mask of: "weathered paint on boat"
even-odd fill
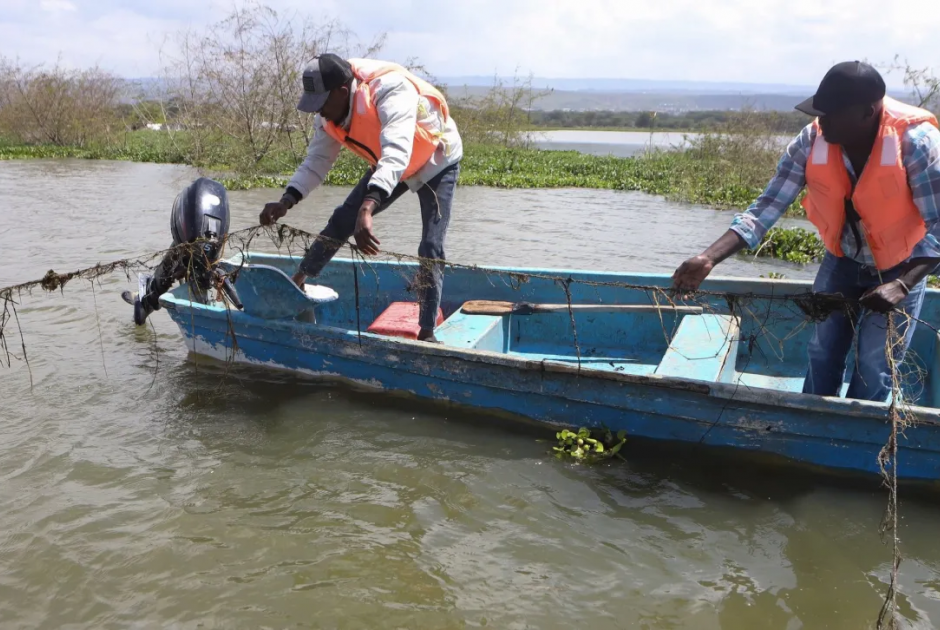
[[[439,345],[370,334],[364,330],[392,301],[414,301],[410,285],[417,267],[411,263],[333,261],[317,281],[338,291],[339,300],[314,304],[281,273],[251,272],[268,266],[290,273],[299,261],[287,256],[252,254],[235,283],[246,309],[241,311],[191,302],[183,285],[160,300],[180,328],[192,353],[350,382],[372,388],[523,416],[553,426],[602,426],[649,438],[695,442],[777,454],[800,462],[870,473],[878,472],[877,456],[891,432],[887,404],[800,394],[811,329],[803,313],[784,297],[811,290],[807,282],[715,278],[703,287],[716,292],[769,295],[740,302],[732,315],[725,300],[716,298],[701,316],[651,309],[641,312],[574,312],[577,346],[569,312],[528,315],[467,315],[458,308],[469,299],[565,304],[567,284],[572,304],[651,304],[653,292],[616,285],[668,287],[671,278],[661,274],[624,274],[500,268],[449,268],[445,274],[444,323],[438,330]],[[912,343],[912,355],[926,376],[904,390],[915,423],[900,440],[898,475],[903,479],[940,479],[940,412],[937,408],[937,334],[920,325]],[[938,291],[929,290],[920,318],[937,322]]]

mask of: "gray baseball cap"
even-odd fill
[[[304,91],[297,106],[298,110],[308,113],[318,113],[326,102],[331,91],[348,83],[354,76],[350,64],[344,59],[334,54],[327,53],[314,58],[305,68],[302,77]]]

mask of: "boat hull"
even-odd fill
[[[553,427],[602,427],[652,439],[673,440],[777,454],[799,462],[866,473],[878,473],[878,455],[890,436],[887,405],[747,387],[735,382],[711,382],[688,378],[594,370],[566,362],[528,359],[488,350],[468,350],[385,337],[290,319],[267,320],[187,301],[178,292],[164,302],[193,353],[218,359],[297,373],[312,377],[342,380],[389,393],[400,393],[492,412],[507,412]],[[900,478],[940,480],[940,423],[933,408],[914,409],[917,424],[901,438],[898,473]]]

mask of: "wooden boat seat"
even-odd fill
[[[702,314],[702,315],[684,315],[655,373],[657,375],[686,378],[714,382],[732,382],[734,373],[740,334],[739,319],[730,315]]]
[[[256,264],[243,266],[237,273],[235,287],[243,306],[243,310],[246,314],[265,319],[275,319],[299,317],[307,320],[317,305],[337,300],[338,296],[331,288],[315,285],[307,285],[303,292],[299,288],[285,272],[273,266]]]

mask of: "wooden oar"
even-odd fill
[[[568,312],[569,308],[573,311],[618,312],[644,313],[665,311],[681,314],[703,314],[703,308],[696,306],[688,306],[636,304],[627,305],[619,304],[549,304],[535,304],[523,302],[518,303],[499,301],[476,300],[465,302],[461,308],[462,312],[467,314],[500,316],[509,314],[518,315],[527,315],[541,313]]]

